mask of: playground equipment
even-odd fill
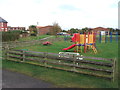
[[[102,43],[107,43],[108,41],[112,42],[113,40],[113,32],[111,32],[101,31],[99,34],[99,42]],[[116,42],[118,42],[118,32],[114,32],[114,37]]]
[[[83,60],[83,55],[81,55],[78,53],[66,52],[59,52],[59,57],[70,58],[75,58],[81,60]]]
[[[79,33],[75,33],[73,37],[72,36],[72,41],[76,43],[72,45],[67,48],[61,49],[63,50],[67,50],[72,48],[75,47],[74,50],[76,52],[82,52],[82,45],[84,48],[84,53],[86,53],[88,49],[89,50],[91,47],[95,54],[96,53],[97,53],[95,42],[96,42],[96,33],[92,32],[88,32],[88,33],[81,34]]]
[[[44,42],[43,41],[43,45],[50,45],[53,44],[48,41]]]
[[[70,34],[66,34],[65,36],[64,34],[64,41],[66,41],[70,40]]]

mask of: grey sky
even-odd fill
[[[101,26],[102,27],[107,27],[118,28],[118,1],[120,0],[0,0],[0,12],[1,10],[0,16],[6,20],[8,21],[8,25],[11,26],[23,26],[27,27],[30,25],[36,25],[38,21],[40,26],[52,25],[53,22],[58,22],[60,26],[64,29],[77,28],[90,27],[92,28]]]

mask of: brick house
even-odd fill
[[[15,27],[7,26],[7,24],[8,22],[1,17],[0,18],[0,31],[7,31],[20,30],[25,30],[25,27]]]
[[[47,26],[37,26],[38,32],[39,35],[43,35],[48,34],[53,26],[49,26],[51,25]]]
[[[93,28],[90,30],[99,34],[100,31],[105,31],[109,32],[110,30],[111,29],[100,27],[95,27],[97,28]]]
[[[1,17],[0,18],[0,31],[8,31],[7,27],[7,23],[9,23]]]
[[[25,27],[10,27],[9,25],[8,30],[8,31],[19,30],[25,30]]]

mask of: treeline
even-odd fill
[[[20,33],[21,35],[22,31],[17,30],[15,31],[2,32],[2,42],[13,41],[18,40],[20,37]]]
[[[86,27],[81,29],[76,28],[72,28],[68,30],[62,30],[62,32],[66,32],[71,34],[72,35],[74,33],[80,33],[89,32],[93,29]],[[110,32],[114,32],[112,33],[117,32],[118,32],[119,36],[120,34],[120,29],[108,28],[106,29],[110,29]]]

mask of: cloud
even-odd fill
[[[79,10],[81,9],[74,7],[76,6],[69,5],[65,4],[67,5],[61,5],[59,8],[62,10],[71,11],[73,11],[76,10],[74,11]]]
[[[1,13],[2,11],[1,16],[9,22],[8,25],[13,26],[24,26],[28,27],[30,25],[36,25],[38,21],[40,26],[51,25],[54,21],[58,22],[62,29],[78,28],[87,27],[98,27],[96,26],[110,27],[117,28],[118,26],[117,21],[118,23],[118,12],[117,8],[118,4],[118,0],[1,0],[0,3]]]

